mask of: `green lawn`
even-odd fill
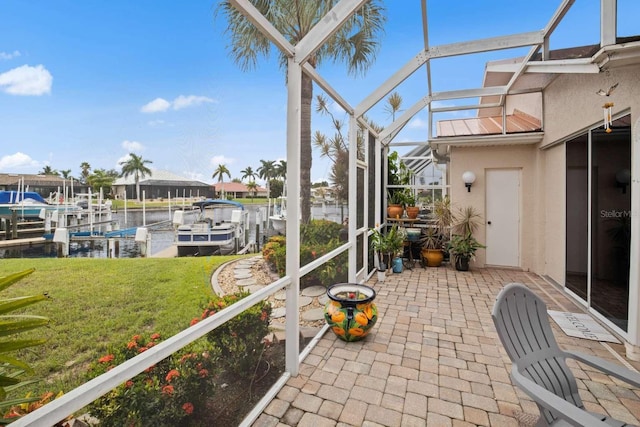
[[[44,336],[49,340],[46,344],[21,355],[35,370],[37,376],[46,380],[19,392],[68,391],[82,383],[88,364],[104,354],[109,345],[122,345],[134,335],[144,332],[159,332],[164,340],[189,326],[190,319],[201,315],[201,307],[211,294],[210,275],[219,265],[235,257],[219,257],[154,259],[0,259],[0,277],[34,267],[36,271],[2,293],[1,298],[29,295],[45,292],[50,295],[51,300],[30,307],[24,312],[49,317],[52,326],[32,331],[34,335]]]

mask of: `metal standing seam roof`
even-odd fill
[[[484,135],[503,134],[503,122],[501,114],[500,116],[477,117],[449,120],[441,120],[437,124],[438,137],[459,136]],[[506,116],[506,133],[513,133],[536,132],[542,130],[540,120],[532,116],[519,111],[515,109],[514,114]]]

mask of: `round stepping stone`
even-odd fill
[[[325,305],[329,299],[327,295],[326,294],[319,297],[318,298],[318,302],[323,305]]]
[[[317,297],[323,294],[326,294],[326,288],[322,286],[311,286],[301,291],[301,295],[306,296],[313,297]]]
[[[321,308],[318,308],[309,310],[303,312],[301,316],[303,320],[308,321],[312,321],[323,320],[324,318],[324,310]]]
[[[286,292],[284,291],[280,291],[273,295],[276,300],[281,300],[281,301],[286,299]]]
[[[257,284],[256,280],[253,278],[248,278],[246,279],[242,279],[237,281],[236,284],[237,286],[242,287],[248,286],[252,286]]]
[[[286,313],[286,308],[284,307],[280,307],[272,310],[271,315],[272,318],[280,318],[285,317]]]
[[[253,277],[251,273],[234,273],[234,279],[239,280],[244,279],[248,279]]]
[[[245,268],[237,268],[237,267],[233,269],[234,274],[251,274],[251,269]]]
[[[312,303],[313,299],[310,297],[305,296],[301,296],[300,298],[299,296],[299,305],[302,307],[306,306]]]

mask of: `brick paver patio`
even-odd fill
[[[363,341],[347,344],[328,331],[303,363],[298,376],[291,378],[256,421],[253,426],[287,426],[310,427],[341,426],[506,426],[533,425],[539,414],[536,405],[511,383],[509,375],[511,365],[497,337],[490,315],[496,295],[507,282],[522,282],[544,299],[550,310],[580,312],[585,311],[558,288],[533,273],[498,269],[478,269],[468,272],[457,272],[450,267],[415,269],[387,276],[385,283],[377,283],[374,276],[368,284],[376,289],[379,319],[371,334]],[[640,424],[640,391],[589,368],[570,362],[588,410],[605,413],[632,424]],[[639,368],[640,364],[615,357],[624,355],[624,345],[568,337],[551,321],[560,347],[575,349]]]

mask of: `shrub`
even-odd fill
[[[220,366],[227,371],[242,377],[252,377],[261,359],[265,346],[264,338],[268,335],[271,307],[269,303],[263,301],[246,310],[229,321],[207,334],[207,338],[214,348],[223,350],[224,356],[219,359]],[[211,316],[249,294],[245,293],[238,293],[220,297],[213,297],[203,311],[201,319]],[[193,323],[200,320],[194,319]]]
[[[342,228],[340,224],[326,220],[313,220],[308,224],[301,226],[300,264],[304,265],[327,253],[341,245],[339,234]],[[345,252],[320,267],[315,271],[301,278],[301,287],[305,287],[318,284],[325,285],[347,281],[347,253]],[[267,262],[272,270],[277,272],[280,277],[286,275],[286,238],[282,236],[273,236],[263,247],[263,257]]]
[[[158,363],[104,395],[89,406],[90,413],[100,421],[100,426],[163,426],[188,425],[206,412],[206,398],[213,394],[213,359],[207,351],[194,351],[184,350]],[[124,345],[114,348],[91,365],[89,377],[93,378],[106,372],[116,366],[156,345],[160,340],[160,334],[148,335],[135,335]]]

